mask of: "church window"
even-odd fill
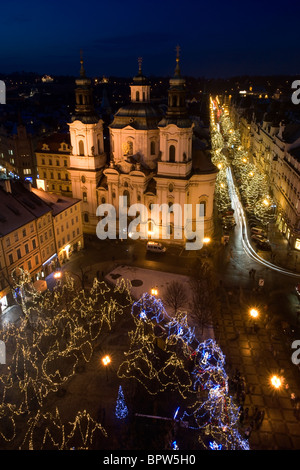
[[[153,141],[151,141],[150,147],[150,151],[151,155],[155,155],[155,142]]]
[[[173,96],[173,99],[172,106],[175,107],[177,106],[177,97],[175,96]]]
[[[145,92],[143,90],[143,101],[145,101]]]
[[[131,206],[130,205],[130,196],[129,191],[125,190],[123,193],[123,196],[127,197],[127,207]]]
[[[140,96],[139,91],[136,91],[136,101],[139,102],[140,100]]]
[[[101,199],[101,203],[104,204],[105,204],[106,200],[105,197],[102,197]]]
[[[82,156],[84,155],[84,144],[82,140],[80,140],[79,143],[79,155]]]
[[[97,142],[98,150],[98,154],[99,156],[101,152],[100,149],[100,140],[98,137]]]
[[[199,216],[203,215],[205,218],[206,214],[206,201],[200,201],[199,214]]]
[[[82,183],[85,183],[86,179],[84,175],[82,175],[81,178]]]
[[[85,192],[82,193],[83,197],[81,198],[83,198],[83,202],[87,202],[87,193]]]
[[[83,216],[84,222],[87,223],[89,222],[89,217],[88,213],[84,213]]]
[[[173,145],[172,144],[169,148],[169,161],[171,162],[175,162],[175,146]]]
[[[168,185],[170,186],[168,187],[169,191],[169,192],[173,192],[174,186],[172,183]]]

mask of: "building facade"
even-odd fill
[[[28,272],[33,284],[37,281],[44,280],[50,274],[74,252],[83,248],[83,237],[80,210],[81,201],[72,198],[55,195],[32,187],[30,183],[22,183],[18,181],[6,179],[0,181],[0,299],[1,311],[13,302],[14,274],[21,270]]]
[[[186,88],[185,79],[180,75],[179,58],[177,54],[175,74],[170,80],[167,114],[163,115],[161,109],[151,103],[150,84],[143,74],[140,61],[138,74],[134,77],[131,87],[131,102],[118,110],[109,126],[110,134],[110,156],[109,161],[103,150],[103,134],[102,123],[94,112],[90,82],[86,77],[82,64],[80,77],[77,81],[75,114],[73,122],[69,124],[72,152],[70,159],[70,170],[74,197],[82,198],[83,222],[83,231],[95,234],[97,225],[101,217],[96,215],[97,207],[101,204],[107,203],[114,206],[118,220],[120,213],[120,196],[125,197],[127,209],[134,204],[142,204],[148,209],[145,222],[147,233],[158,239],[168,239],[181,243],[177,232],[181,226],[187,233],[195,229],[196,213],[196,204],[202,204],[204,212],[204,228],[205,236],[211,236],[213,232],[213,207],[214,189],[217,169],[211,162],[209,153],[202,147],[194,132],[194,123],[188,118],[185,100]],[[151,204],[167,204],[171,209],[177,204],[182,208],[180,219],[176,219],[174,213],[170,209],[170,224],[165,225],[161,213],[159,219],[151,220]],[[191,204],[194,209],[188,220],[184,219],[184,204]],[[128,222],[133,219],[129,214]]]
[[[38,144],[36,150],[37,172],[38,176],[37,183],[37,188],[56,194],[60,194],[64,196],[68,196],[72,197],[72,184],[69,171],[70,161],[70,155],[71,151],[69,135],[65,134],[56,133],[42,139]]]
[[[249,157],[261,173],[267,176],[271,194],[276,204],[276,222],[279,229],[287,240],[290,248],[300,250],[300,124],[291,119],[287,120],[285,115],[267,111],[262,114],[257,113],[254,105],[251,113],[240,107],[232,105],[230,112],[234,116],[241,133],[241,137],[244,148],[248,151]]]

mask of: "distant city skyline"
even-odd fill
[[[143,71],[146,75],[171,76],[175,67],[175,48],[178,43],[181,49],[181,69],[183,75],[210,78],[224,78],[240,75],[300,75],[298,44],[298,23],[300,4],[287,0],[281,10],[274,2],[254,0],[250,3],[242,3],[237,1],[205,3],[193,0],[187,2],[147,0],[140,2],[133,0],[129,4],[120,0],[104,2],[94,0],[84,3],[77,0],[60,2],[53,0],[50,4],[33,0],[26,2],[16,0],[1,5],[0,34],[1,39],[0,60],[1,66],[0,73],[23,71],[59,75],[78,75],[80,50],[82,49],[87,74],[92,76],[111,75],[129,77],[136,73],[138,67],[137,58],[143,56]]]

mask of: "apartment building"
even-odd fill
[[[13,276],[19,273],[19,268],[29,273],[33,283],[45,278],[56,269],[59,264],[69,259],[72,252],[79,250],[83,247],[82,223],[80,212],[80,200],[52,194],[34,188],[28,183],[6,179],[0,181],[0,311],[13,303],[14,291],[14,285]]]
[[[69,172],[68,170],[69,166],[71,149],[70,144],[70,138],[68,134],[56,133],[46,137],[40,141],[36,149],[37,173],[38,173],[37,188],[56,194],[72,197],[72,185]]]
[[[33,188],[32,191],[52,209],[53,229],[58,259],[60,263],[67,261],[72,253],[78,251],[83,248],[84,244],[81,211],[81,200],[49,193],[45,191]]]
[[[248,152],[250,160],[255,164],[259,171],[267,176],[270,187],[270,192],[276,204],[276,224],[288,241],[290,248],[300,250],[300,123],[288,117],[286,113],[274,112],[274,106],[264,111],[253,105],[251,110],[232,104],[230,113],[241,133],[241,140],[244,147]]]

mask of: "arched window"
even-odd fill
[[[172,144],[169,148],[169,161],[171,162],[175,162],[175,146],[173,145]]]
[[[151,155],[155,155],[155,141],[151,141],[150,148],[150,153]]]
[[[136,91],[136,101],[139,102],[140,100],[140,95],[139,91]]]
[[[127,197],[127,207],[131,206],[130,205],[130,196],[129,191],[125,190],[123,193],[123,196]]]
[[[89,221],[89,216],[87,212],[83,214],[83,218],[85,223],[88,223]]]
[[[79,155],[82,156],[84,155],[84,144],[82,140],[80,140],[79,143]]]
[[[175,96],[177,95],[173,96],[172,102],[172,106],[175,107],[177,106],[177,96]]]
[[[206,214],[206,201],[200,201],[199,204],[200,204],[199,211],[199,216],[202,216],[202,214],[205,218]]]
[[[82,193],[83,202],[87,202],[87,193],[85,192]]]

